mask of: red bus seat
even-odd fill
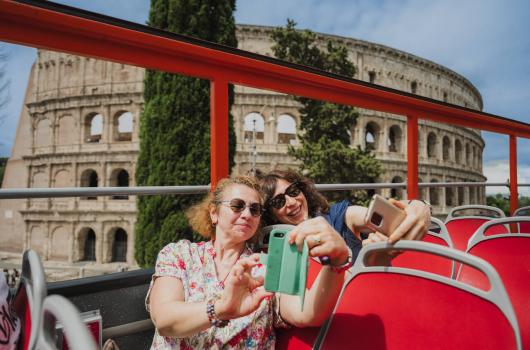
[[[455,262],[452,260],[440,257],[436,255],[413,251],[408,251],[399,255],[392,260],[392,266],[399,267],[411,268],[433,273],[452,278],[455,277],[456,270]],[[428,231],[422,241],[424,242],[436,244],[448,247],[452,247],[452,241],[443,222],[436,218],[431,218],[431,226],[436,226],[435,231]]]
[[[14,297],[14,308],[21,321],[21,349],[26,350],[32,350],[36,348],[41,326],[41,311],[42,305],[47,293],[45,276],[41,261],[37,253],[30,249],[24,252],[22,260],[22,270],[19,285]]]
[[[351,344],[351,348],[360,349],[392,350],[399,349],[522,349],[519,330],[512,306],[500,279],[495,270],[485,261],[456,250],[437,245],[411,241],[399,241],[394,246],[383,243],[372,244],[363,248],[353,268],[353,276],[345,288],[334,313],[319,340],[320,349],[341,349]],[[481,270],[488,276],[492,289],[486,292],[467,285],[461,282],[427,272],[393,267],[365,266],[364,262],[367,255],[377,250],[393,250],[391,249],[424,251],[469,264]]]
[[[445,221],[446,226],[453,242],[453,248],[463,251],[467,250],[467,244],[470,237],[482,224],[494,218],[500,218],[505,217],[504,212],[498,208],[489,206],[477,205],[465,205],[463,206],[458,206],[451,209]],[[491,232],[492,234],[501,232]],[[470,212],[473,215],[469,215]]]
[[[530,216],[530,206],[525,206],[527,207],[523,207],[519,208],[515,211],[513,216],[517,216],[528,217]],[[530,223],[523,221],[524,222],[519,222],[517,228],[519,233],[529,233],[530,235]]]
[[[507,292],[510,297],[518,319],[524,349],[530,349],[530,234],[502,234],[485,236],[484,232],[493,225],[503,225],[523,222],[530,224],[530,217],[511,217],[502,219],[493,220],[483,225],[472,237],[469,242],[468,253],[486,260],[497,270],[504,283]],[[458,280],[484,289],[488,288],[488,283],[479,272],[464,265],[458,276]]]

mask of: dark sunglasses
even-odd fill
[[[220,201],[216,203],[219,204],[223,204],[229,207],[232,211],[236,213],[240,213],[242,212],[248,207],[250,212],[252,216],[257,217],[261,216],[263,212],[263,208],[261,204],[259,203],[251,203],[247,205],[245,201],[241,199],[237,198],[233,198],[235,199],[224,201]]]
[[[267,202],[267,207],[272,207],[276,209],[280,209],[284,207],[286,203],[286,199],[285,195],[288,195],[290,197],[295,197],[299,195],[302,190],[304,184],[299,182],[295,182],[288,186],[284,192],[284,193],[279,194],[274,197]]]

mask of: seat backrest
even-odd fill
[[[14,299],[14,305],[15,311],[21,320],[21,341],[23,350],[32,350],[36,348],[38,336],[40,330],[41,314],[41,310],[42,304],[47,294],[45,276],[41,261],[37,253],[30,249],[24,252],[22,262],[22,270],[18,287]]]
[[[453,248],[463,251],[465,251],[467,247],[468,240],[481,225],[491,219],[483,217],[460,217],[458,218],[454,218],[450,220],[445,222],[446,227],[453,243]]]
[[[276,349],[286,349],[293,350],[312,349],[320,331],[321,327],[308,327],[302,328],[296,327],[292,327],[288,329],[280,328],[276,330]],[[309,263],[307,282],[306,286],[309,290],[321,270],[322,266],[318,260],[310,258]]]
[[[530,215],[530,206],[525,206],[527,207],[522,207],[517,209],[514,213],[513,216],[529,217]],[[518,222],[517,228],[519,233],[529,233],[530,235],[530,223],[522,221],[524,222]]]
[[[392,260],[392,266],[399,267],[411,268],[430,272],[451,278],[455,277],[455,272],[456,266],[454,261],[449,259],[443,258],[436,255],[413,251],[408,251],[399,255]],[[421,241],[430,243],[437,244],[447,247],[452,247],[452,241],[443,222],[436,218],[432,218],[431,221],[435,225],[438,232],[428,231],[426,234]]]
[[[44,301],[42,311],[42,329],[39,335],[38,342],[39,349],[46,350],[57,350],[56,343],[56,321],[59,321],[63,327],[63,332],[70,341],[68,344],[70,350],[94,350],[98,348],[90,332],[83,322],[78,311],[72,303],[64,297],[59,295],[49,295]]]
[[[530,234],[511,234],[507,233],[496,235],[485,236],[484,232],[494,225],[503,225],[521,222],[530,223],[530,217],[511,217],[502,219],[493,220],[481,226],[469,241],[468,253],[486,260],[496,269],[502,279],[513,306],[518,319],[524,348],[530,349]],[[488,288],[488,283],[484,280],[484,276],[469,267],[464,265],[458,275],[458,280],[483,289]]]
[[[458,217],[477,217],[498,218],[502,218],[506,216],[504,212],[500,209],[496,207],[483,205],[476,205],[473,204],[469,205],[465,205],[453,207],[449,212],[447,216],[445,221],[446,223],[451,220]]]
[[[513,216],[530,216],[530,206],[527,206],[519,208],[514,212]]]
[[[356,349],[467,349],[522,349],[517,322],[509,299],[498,275],[490,264],[481,259],[450,248],[422,242],[400,241],[393,246],[385,243],[370,244],[362,249],[353,269],[353,277],[346,286],[330,321],[327,325],[318,344],[320,349],[343,349],[349,340]],[[366,257],[376,251],[394,250],[392,249],[421,251],[434,254],[474,266],[485,273],[492,287],[489,291],[483,291],[449,278],[422,271],[393,267],[365,266]]]

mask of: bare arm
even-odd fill
[[[184,289],[180,279],[173,277],[158,277],[154,282],[149,298],[151,318],[160,335],[183,338],[193,335],[210,327],[210,323],[206,313],[206,301],[194,303],[184,301]]]

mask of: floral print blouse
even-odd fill
[[[194,349],[270,349],[275,347],[275,337],[273,327],[288,327],[279,316],[279,296],[268,299],[264,299],[257,310],[246,316],[231,320],[227,326],[223,328],[211,327],[188,338],[176,338],[160,336],[156,329],[151,350]],[[149,296],[154,281],[157,277],[168,276],[180,279],[184,287],[185,301],[194,302],[202,302],[221,295],[223,291],[223,283],[218,280],[214,260],[216,254],[212,241],[193,243],[187,240],[181,240],[176,243],[170,243],[161,250],[158,256],[154,273],[149,290],[146,297],[146,307],[149,312]],[[246,247],[241,257],[245,257],[252,254],[251,248]]]

